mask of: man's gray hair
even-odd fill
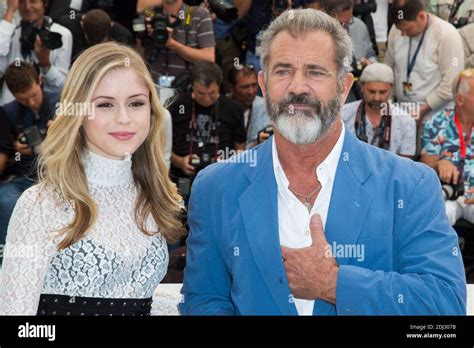
[[[338,71],[338,78],[342,79],[345,74],[349,72],[352,63],[353,51],[351,39],[346,31],[338,21],[325,13],[321,11],[313,9],[291,9],[284,12],[274,20],[271,23],[268,28],[264,31],[259,45],[257,51],[260,57],[262,70],[266,76],[270,53],[270,48],[276,36],[281,32],[286,31],[293,37],[298,37],[310,32],[319,31],[328,33],[332,38],[336,48],[335,57],[335,61]]]
[[[462,76],[462,72],[458,74],[457,74],[455,78],[453,79],[452,86],[453,98],[455,98],[458,93],[464,96],[468,94],[469,94],[471,88],[470,87],[468,80],[474,78],[474,76],[468,76],[470,77]]]

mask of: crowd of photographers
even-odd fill
[[[419,0],[281,0],[127,0],[3,0],[0,7],[3,18],[0,22],[0,69],[2,76],[0,119],[0,244],[4,244],[9,219],[17,199],[36,179],[35,161],[49,125],[53,122],[62,87],[71,65],[82,51],[95,44],[112,40],[135,47],[147,62],[167,111],[165,115],[166,153],[171,175],[186,200],[196,173],[209,164],[255,146],[269,138],[273,131],[257,82],[260,63],[258,52],[259,35],[275,16],[290,8],[308,7],[324,11],[338,20],[347,31],[353,42],[354,59],[350,62],[355,82],[342,113],[345,126],[361,140],[412,159],[424,162],[438,172],[446,197],[447,213],[453,225],[462,217],[474,224],[474,153],[471,147],[471,130],[474,123],[474,72],[474,29],[474,1],[444,0],[433,1]],[[400,10],[405,15],[401,18],[396,15]]]

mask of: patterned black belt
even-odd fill
[[[41,294],[37,314],[39,316],[126,316],[149,316],[151,311],[152,298],[142,299],[124,299],[98,298],[45,294]]]

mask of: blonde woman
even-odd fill
[[[43,144],[39,162],[40,181],[21,196],[15,208],[9,226],[0,284],[0,314],[27,315],[149,315],[153,292],[166,273],[168,262],[167,241],[175,241],[183,231],[179,218],[181,199],[167,174],[167,169],[163,156],[163,109],[158,99],[155,87],[144,63],[137,53],[131,49],[114,43],[105,43],[90,48],[79,57],[71,69],[62,94],[57,116]]]

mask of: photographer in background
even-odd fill
[[[348,33],[351,39],[353,46],[353,59],[351,63],[352,71],[351,71],[355,78],[355,82],[346,100],[346,104],[363,98],[358,83],[358,79],[361,75],[364,68],[368,65],[377,62],[376,53],[372,45],[368,29],[365,23],[360,19],[353,16],[354,4],[354,0],[322,0],[321,3],[324,11],[331,16],[337,19]]]
[[[244,125],[243,109],[240,104],[225,96],[220,96],[219,89],[223,79],[220,67],[214,63],[205,61],[195,62],[191,70],[191,78],[192,92],[181,95],[169,108],[172,118],[173,143],[172,164],[172,174],[177,180],[182,195],[187,196],[191,181],[198,172],[206,166],[220,159],[225,159],[227,154],[231,155],[235,151],[244,150],[246,141]]]
[[[359,18],[366,24],[372,44],[374,50],[377,55],[379,54],[376,39],[376,35],[374,25],[374,21],[371,14],[377,12],[377,4],[376,0],[354,0],[354,5],[353,12],[354,16]]]
[[[0,23],[0,69],[3,73],[7,65],[15,61],[24,60],[34,64],[44,78],[44,89],[48,92],[60,92],[70,67],[72,47],[72,35],[68,29],[54,22],[48,17],[44,15],[47,4],[47,0],[8,0],[8,6],[4,18]],[[14,99],[9,90],[4,86],[2,93],[2,103],[6,104]],[[22,21],[18,26],[13,23],[13,15],[18,8]]]
[[[442,182],[446,201],[446,213],[452,225],[461,217],[474,224],[474,152],[473,141],[474,135],[472,131],[474,124],[474,69],[463,70],[453,81],[452,88],[456,106],[454,110],[446,110],[433,116],[431,120],[426,122],[424,126],[423,143],[423,148],[421,156],[421,161],[436,170]]]
[[[4,106],[5,111],[8,121],[8,127],[11,135],[14,152],[14,163],[12,167],[13,179],[0,184],[0,210],[2,216],[0,222],[3,224],[0,229],[6,231],[8,221],[17,200],[21,194],[33,184],[37,178],[36,167],[37,155],[40,149],[40,145],[46,134],[47,128],[50,124],[55,112],[55,105],[59,98],[59,94],[52,94],[46,95],[41,86],[41,79],[32,65],[26,62],[12,63],[7,69],[4,76],[6,84],[13,94],[16,100]]]
[[[151,66],[153,75],[157,80],[158,85],[162,87],[171,87],[174,80],[173,87],[185,90],[189,83],[188,76],[192,63],[203,60],[213,62],[215,58],[215,42],[212,21],[208,10],[199,6],[188,6],[181,0],[163,0],[163,8],[157,8],[150,14],[145,11],[145,28],[143,16],[134,21],[134,29],[144,48],[145,58]]]
[[[109,14],[103,10],[99,9],[93,9],[83,13],[77,13],[73,16],[65,15],[58,20],[58,23],[69,29],[73,35],[72,61],[74,61],[80,53],[87,48],[98,43],[109,41],[114,41],[125,44],[130,46],[134,46],[134,38],[132,32],[119,23],[112,20]]]
[[[231,70],[228,77],[231,92],[227,95],[242,106],[244,110],[244,124],[246,132],[247,141],[246,148],[254,147],[268,137],[259,138],[259,131],[270,125],[271,121],[267,111],[264,98],[257,95],[258,87],[257,78],[257,74],[252,66],[244,65],[235,65]]]
[[[246,8],[242,7],[242,1],[236,0],[225,0],[225,4],[229,7],[234,6],[236,13],[236,18],[229,20],[225,20],[223,18],[219,18],[216,14],[211,12],[211,17],[214,23],[214,31],[216,43],[216,63],[223,69],[224,83],[224,92],[231,92],[228,88],[228,77],[230,72],[236,63],[236,62],[243,62],[242,48],[245,47],[245,44],[247,29],[239,25],[243,22],[238,20],[238,13],[241,13]]]
[[[136,16],[137,10],[147,3],[146,1],[140,0],[139,1],[135,0],[48,0],[47,15],[51,17],[55,21],[60,22],[64,17],[74,15],[74,17],[78,17],[87,12],[94,9],[100,9],[106,12],[111,17],[113,21],[118,23],[132,33],[133,20]]]
[[[384,63],[388,65],[393,69],[395,76],[395,94],[398,102],[418,103],[421,107],[417,115],[417,124],[420,132],[423,121],[430,118],[450,105],[453,99],[451,81],[464,67],[464,51],[461,38],[458,32],[451,24],[432,14],[427,13],[422,0],[393,0],[390,12],[390,17],[394,24],[391,28],[389,34],[387,50]],[[404,13],[403,19],[399,17],[399,13]]]
[[[260,59],[259,54],[256,49],[261,34],[265,28],[269,25],[272,20],[286,10],[292,8],[297,8],[306,5],[306,2],[302,0],[261,0],[257,1],[253,0],[240,0],[239,11],[239,16],[244,18],[246,28],[248,32],[247,45],[245,57],[245,63],[252,65],[257,73],[261,70]]]
[[[348,103],[343,106],[341,116],[347,130],[353,132],[359,140],[408,158],[413,159],[416,152],[416,123],[412,116],[391,102],[392,93],[394,82],[394,77],[393,70],[389,67],[381,63],[374,63],[365,68],[360,78],[360,85],[363,97],[363,100]]]

